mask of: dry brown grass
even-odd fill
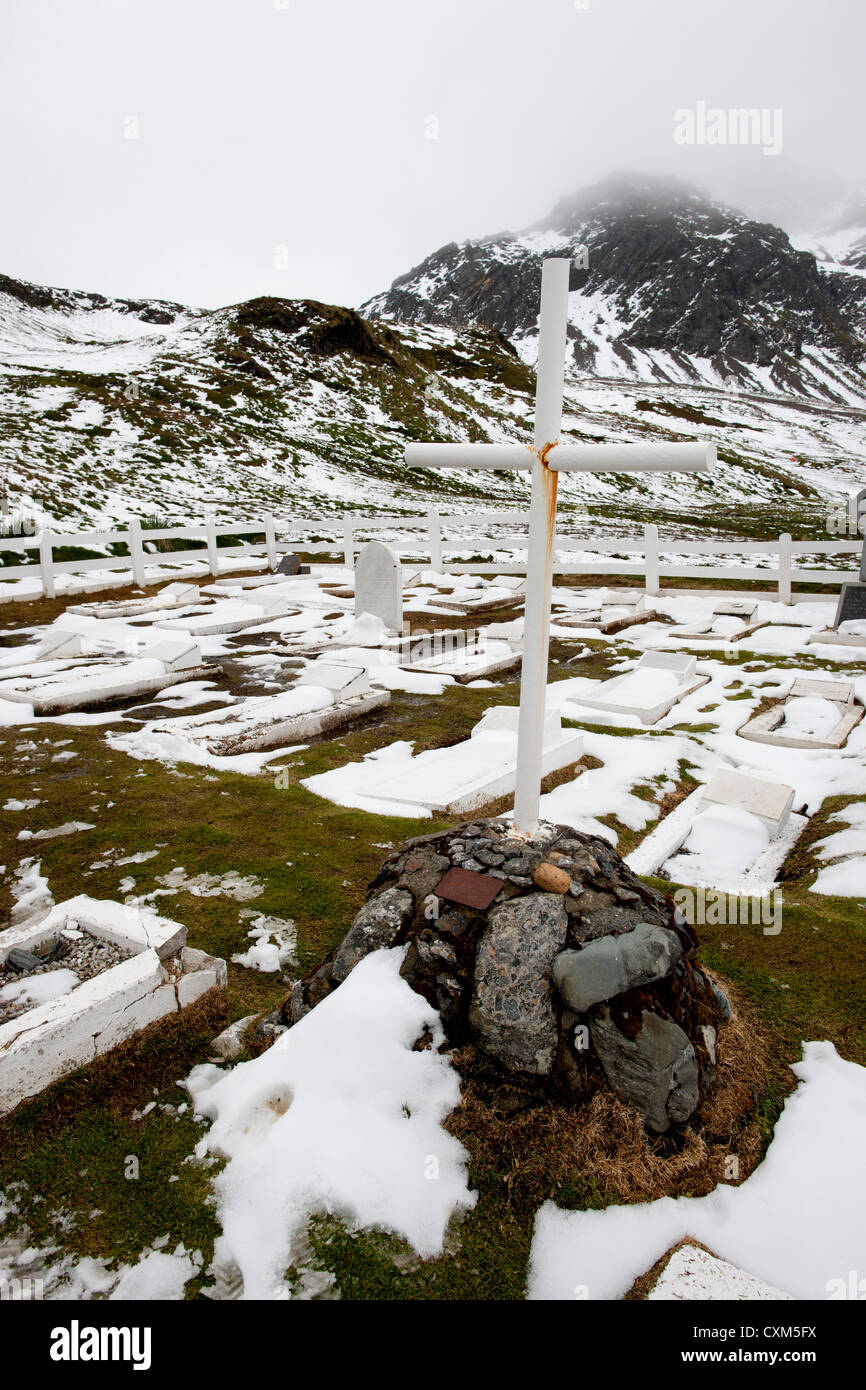
[[[587,1206],[651,1201],[663,1196],[704,1195],[725,1180],[729,1156],[736,1155],[740,1167],[736,1181],[743,1181],[759,1162],[766,1144],[766,1130],[757,1108],[766,1081],[766,1049],[753,1011],[738,998],[735,1016],[720,1030],[717,1083],[690,1124],[676,1134],[655,1137],[647,1132],[637,1112],[605,1089],[597,1091],[577,1110],[554,1101],[506,1115],[486,1102],[472,1075],[474,1057],[471,1048],[454,1057],[465,1078],[461,1103],[445,1124],[471,1154],[474,1180],[503,1184],[510,1200],[535,1205],[553,1195],[560,1205]],[[729,997],[735,992],[725,983]]]

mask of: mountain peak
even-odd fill
[[[574,373],[653,382],[736,383],[751,390],[805,394],[852,404],[866,398],[866,277],[818,261],[809,250],[796,250],[782,229],[752,220],[716,201],[688,181],[621,171],[558,202],[549,216],[525,232],[445,245],[361,308],[364,314],[408,323],[467,327],[476,323],[511,337],[526,362],[535,358],[541,261],[549,255],[573,256],[569,321],[570,364]]]
[[[653,175],[621,170],[558,201],[550,214],[535,226],[565,231],[578,227],[589,217],[603,212],[622,214],[637,212],[676,212],[688,210],[712,210],[715,206],[705,192],[689,181],[661,175]]]

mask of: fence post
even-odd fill
[[[56,597],[56,592],[54,580],[53,553],[53,533],[49,530],[43,529],[40,538],[39,550],[42,588],[44,597],[52,599]]]
[[[430,564],[432,569],[437,572],[442,572],[442,542],[440,514],[437,507],[430,507],[427,514],[428,520],[428,537],[430,552]]]
[[[644,526],[645,566],[645,591],[647,595],[658,596],[659,592],[659,559],[658,530],[657,525],[651,523]]]
[[[344,565],[351,571],[354,567],[354,549],[353,524],[351,516],[344,517],[343,527],[344,547]]]
[[[215,522],[213,516],[206,517],[206,533],[209,569],[212,577],[217,577],[219,570],[217,552],[217,543]]]
[[[792,538],[790,533],[783,533],[779,538],[779,556],[778,597],[780,602],[787,605],[791,605],[792,599]]]
[[[276,542],[275,523],[272,515],[266,516],[266,526],[265,526],[267,550],[268,568],[272,571],[276,568],[277,562]]]
[[[129,545],[133,582],[138,587],[145,587],[145,565],[141,529],[141,523],[139,517],[133,517],[129,524]]]

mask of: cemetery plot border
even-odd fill
[[[864,715],[864,706],[854,699],[854,689],[852,683],[802,678],[795,681],[788,695],[764,712],[749,719],[737,731],[739,736],[750,741],[799,749],[833,750],[843,747],[848,737]],[[835,728],[824,737],[785,732],[785,706],[790,699],[816,696],[837,707],[839,719]]]
[[[674,705],[710,681],[710,675],[697,675],[695,659],[655,652],[645,652],[633,670],[599,683],[597,695],[580,694],[574,697],[574,704],[606,712],[638,717],[645,726],[654,724],[671,710]],[[650,670],[668,670],[681,679],[682,684],[662,698],[642,704],[617,699],[618,693],[635,680],[637,673]]]
[[[186,928],[177,923],[115,904],[80,896],[55,906],[42,922],[0,934],[0,963],[5,961],[11,949],[35,949],[71,926],[133,953],[128,958],[62,996],[32,1008],[0,1026],[0,1114],[4,1114],[60,1078],[104,1054],[150,1024],[195,1002],[212,988],[224,988],[228,979],[225,961],[186,946]]]
[[[224,710],[160,721],[158,731],[178,736],[216,756],[231,756],[304,743],[313,738],[332,733],[387,705],[392,697],[389,691],[371,690],[366,679],[351,681],[343,687],[350,693],[341,695],[336,686],[332,692],[340,697],[315,709],[284,715],[274,713],[281,696],[252,697]],[[325,670],[315,671],[315,665],[304,672],[295,685],[315,686],[319,681],[327,691]],[[356,676],[367,676],[365,671],[347,667]]]
[[[653,876],[664,877],[663,867],[684,845],[699,813],[711,805],[727,805],[738,806],[763,820],[770,833],[769,843],[742,874],[726,877],[724,873],[702,885],[721,891],[761,896],[771,890],[788,856],[808,823],[808,817],[791,812],[794,790],[720,766],[707,784],[698,787],[652,830],[626,858],[625,862],[632,871],[643,877]]]
[[[103,706],[121,700],[149,696],[178,683],[219,677],[222,667],[212,664],[198,664],[137,677],[123,677],[123,667],[107,665],[101,668],[87,667],[86,672],[99,668],[100,677],[91,681],[71,680],[65,685],[58,681],[52,685],[34,679],[0,682],[0,698],[14,702],[32,705],[35,716],[52,715]],[[84,671],[74,669],[57,674],[65,676],[83,675]]]

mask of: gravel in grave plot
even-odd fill
[[[42,944],[37,952],[42,962],[31,969],[20,971],[8,966],[0,967],[0,1025],[4,1024],[53,997],[50,992],[41,998],[34,980],[62,971],[71,972],[75,977],[74,988],[114,967],[132,954],[107,941],[83,933],[73,939],[62,937]],[[32,980],[35,986],[33,992],[26,987]],[[58,993],[69,993],[68,987]]]

